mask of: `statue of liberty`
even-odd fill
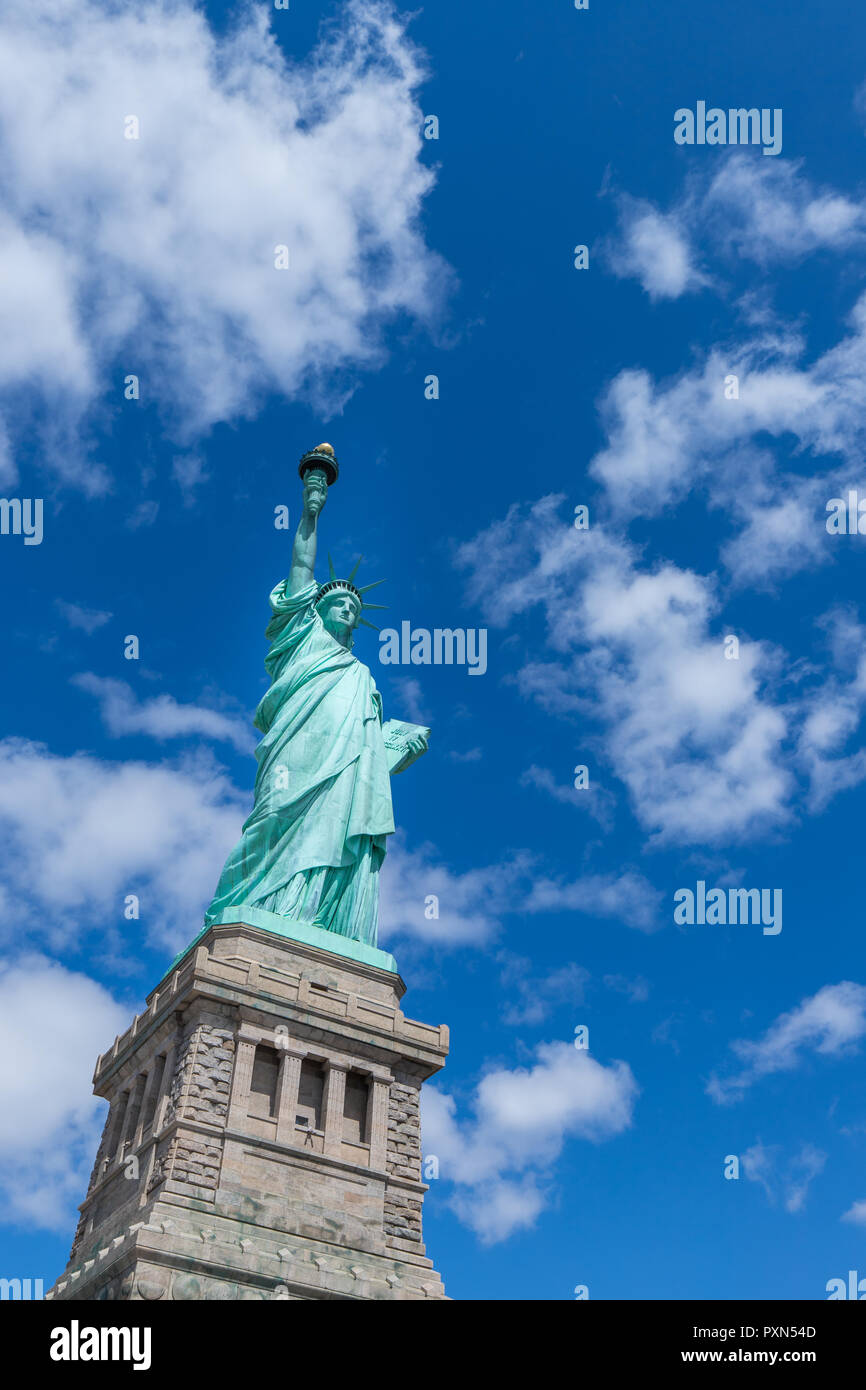
[[[233,910],[245,906],[377,947],[378,875],[394,825],[389,774],[401,772],[426,751],[430,730],[396,721],[382,722],[382,701],[369,669],[352,654],[353,634],[367,607],[363,596],[374,584],[357,589],[353,582],[360,560],[346,580],[334,576],[320,587],[314,579],[318,518],[339,471],[332,446],[324,443],[302,457],[303,511],[294,542],[289,576],[270,593],[272,616],[265,635],[271,644],[264,663],[272,681],[255,714],[254,724],[261,733],[253,811],[227,860],[205,919],[205,925],[238,920]]]

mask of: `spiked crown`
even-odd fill
[[[321,586],[316,595],[314,602],[317,607],[322,599],[335,592],[347,592],[357,599],[362,610],[385,609],[386,605],[371,604],[364,601],[363,595],[385,581],[379,580],[359,588],[354,585],[353,581],[364,556],[359,557],[347,579],[338,579],[329,553],[328,559],[330,576],[328,582]],[[376,625],[360,616],[359,623],[375,630],[379,631]]]

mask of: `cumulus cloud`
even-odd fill
[[[784,651],[738,631],[738,658],[728,660],[719,581],[664,561],[646,564],[638,548],[602,522],[578,533],[561,514],[562,496],[550,495],[526,506],[518,504],[456,551],[457,562],[467,573],[468,595],[492,624],[505,626],[532,614],[532,627],[525,624],[524,659],[513,678],[521,694],[554,716],[581,723],[582,740],[598,748],[612,772],[628,789],[634,813],[654,843],[728,845],[782,827],[803,809],[817,813],[836,795],[866,779],[866,756],[861,729],[866,703],[866,658],[862,657],[866,634],[855,613],[835,609],[815,620],[828,648],[796,672]],[[584,796],[534,764],[522,778],[564,802]]]
[[[619,277],[636,277],[652,300],[675,298],[689,291],[698,289],[708,283],[707,278],[699,272],[693,261],[693,253],[687,234],[674,216],[665,216],[645,201],[623,198],[620,207],[620,233],[608,252],[611,267]]]
[[[796,435],[802,448],[821,453],[840,451],[854,459],[864,432],[863,418],[840,388],[840,379],[861,378],[866,362],[866,296],[851,313],[851,333],[806,369],[794,360],[803,349],[799,338],[768,344],[761,335],[729,351],[711,347],[701,364],[658,386],[644,369],[631,369],[617,374],[600,403],[607,443],[591,461],[591,471],[604,488],[611,512],[623,521],[641,514],[655,515],[679,503],[692,487],[711,488],[720,505],[730,505],[745,488],[743,514],[761,499],[768,514],[770,498],[759,496],[776,466],[772,456],[754,449],[754,438],[763,432],[777,437],[787,433]],[[738,398],[726,397],[725,380],[730,375],[738,377]],[[825,540],[822,515],[817,516],[815,530]],[[735,456],[740,449],[748,450],[745,459]]]
[[[0,964],[0,1187],[4,1220],[30,1229],[67,1230],[85,1188],[106,1112],[106,1104],[92,1096],[89,1083],[95,1061],[110,1039],[129,1025],[129,1010],[120,1006],[99,983],[42,955],[34,954]]]
[[[45,456],[66,479],[94,492],[108,486],[104,469],[86,457],[86,429],[95,401],[120,395],[124,374],[139,375],[143,400],[158,402],[178,439],[185,444],[217,423],[250,414],[266,391],[306,400],[322,411],[338,409],[353,389],[357,372],[375,365],[383,354],[382,327],[396,315],[429,316],[439,302],[448,271],[424,243],[418,215],[434,176],[420,161],[422,115],[414,95],[422,76],[421,62],[388,0],[350,0],[306,60],[289,61],[275,41],[268,6],[245,6],[232,27],[218,33],[190,0],[122,6],[98,0],[8,0],[0,24],[0,173],[6,195],[0,225],[0,404],[17,429],[26,427],[28,405],[50,400],[50,421],[42,425]],[[278,246],[288,247],[289,269],[274,268]]]
[[[718,597],[712,581],[669,563],[642,568],[636,548],[599,527],[577,533],[558,516],[561,498],[549,495],[528,508],[518,506],[458,550],[457,561],[467,570],[470,599],[481,606],[489,622],[504,624],[538,607],[546,617],[527,641],[527,660],[515,676],[521,692],[553,713],[595,719],[601,728],[604,754],[615,775],[627,786],[637,818],[656,842],[724,844],[786,822],[796,781],[782,754],[791,716],[773,702],[771,680],[779,657],[767,643],[742,641],[738,660],[726,660]],[[547,644],[556,659],[541,660],[537,650]]]
[[[849,1056],[866,1033],[866,987],[853,982],[844,981],[836,985],[826,985],[789,1012],[779,1016],[760,1040],[734,1040],[730,1046],[743,1065],[740,1071],[724,1076],[712,1076],[706,1088],[707,1093],[719,1104],[733,1103],[741,1099],[750,1087],[768,1075],[796,1069],[807,1056]]]
[[[456,1186],[449,1202],[461,1221],[475,1231],[484,1245],[500,1242],[518,1230],[531,1227],[551,1199],[553,1167],[568,1139],[577,1138],[599,1143],[618,1135],[630,1126],[639,1089],[629,1066],[620,1060],[607,1066],[563,1041],[539,1045],[533,1066],[511,1070],[501,1067],[488,1071],[479,1082],[471,1103],[471,1118],[459,1119],[455,1098],[428,1086],[422,1095],[422,1121],[425,1153],[438,1157],[440,1178]]]
[[[763,266],[776,262],[794,263],[822,248],[838,251],[866,245],[866,205],[828,189],[819,189],[804,175],[804,161],[758,161],[738,153],[731,154],[709,184],[703,199],[693,199],[687,218],[703,235],[709,234],[736,256],[745,256]]]
[[[82,673],[71,678],[72,684],[97,698],[102,719],[110,735],[114,737],[141,733],[161,741],[174,738],[196,736],[231,743],[239,752],[252,753],[256,740],[247,722],[203,706],[182,704],[169,695],[163,694],[147,700],[139,700],[129,685],[121,680],[99,677],[92,673]]]
[[[19,739],[0,741],[0,886],[15,909],[15,925],[58,946],[78,940],[87,930],[122,920],[124,896],[135,892],[141,899],[141,918],[134,926],[156,943],[177,951],[197,932],[224,861],[249,810],[250,797],[239,793],[219,766],[204,754],[182,758],[175,764],[138,762],[112,763],[84,754],[58,756],[42,745]]]

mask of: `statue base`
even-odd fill
[[[242,906],[222,911],[206,924],[186,949],[176,957],[167,973],[174,969],[205,935],[209,926],[232,924],[240,921],[251,926],[256,926],[289,940],[314,946],[337,955],[393,973],[398,974],[396,961],[393,955],[366,944],[307,923],[284,917],[261,908]]]
[[[56,1300],[129,1299],[444,1299],[444,1288],[423,1245],[421,1223],[423,1196],[419,1111],[420,1085],[445,1064],[449,1030],[406,1019],[399,1006],[405,987],[395,970],[332,948],[332,933],[306,929],[329,939],[328,947],[238,919],[209,925],[148,998],[148,1008],[97,1062],[93,1089],[111,1104],[67,1269],[45,1297]],[[392,963],[393,958],[366,946],[363,950]]]

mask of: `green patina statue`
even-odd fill
[[[272,682],[253,719],[263,736],[256,751],[258,763],[253,810],[225,866],[204,923],[245,920],[293,934],[293,927],[325,930],[364,947],[377,948],[378,875],[394,825],[389,774],[401,772],[427,750],[429,730],[397,721],[382,722],[382,700],[369,670],[352,654],[353,634],[368,607],[362,595],[375,586],[354,587],[357,564],[346,581],[335,577],[319,587],[314,579],[318,518],[339,470],[331,445],[323,444],[302,457],[303,513],[295,536],[290,573],[270,594],[272,617],[265,634],[270,643],[265,665]]]

